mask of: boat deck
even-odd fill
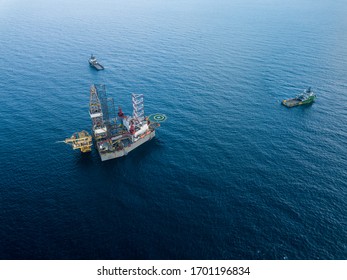
[[[101,64],[97,63],[93,63],[92,65],[91,63],[91,66],[98,70],[104,70],[104,68]]]
[[[282,104],[287,107],[292,107],[304,104],[302,103],[303,102],[296,99],[287,99],[289,100],[284,100],[283,99]]]

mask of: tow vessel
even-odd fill
[[[99,71],[100,70],[104,70],[104,67],[97,61],[96,57],[92,54],[88,61],[91,67],[93,67],[97,70]]]
[[[287,107],[292,107],[301,105],[313,103],[316,98],[316,96],[314,93],[311,89],[311,87],[308,88],[294,98],[290,99],[287,99],[282,101],[282,104]]]

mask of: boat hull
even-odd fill
[[[101,64],[97,63],[93,63],[89,62],[90,66],[94,68],[99,71],[102,70],[104,70],[104,68]]]
[[[313,103],[315,100],[315,96],[312,96],[307,99],[308,100],[302,101],[301,101],[297,99],[291,99],[283,100],[281,104],[287,107],[293,107],[302,105],[309,104]]]

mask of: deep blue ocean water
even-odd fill
[[[0,80],[0,143],[0,259],[347,259],[347,1],[216,0],[82,1],[18,1],[2,0],[0,4],[0,51],[1,55]],[[169,118],[157,132],[157,137],[123,158],[102,163],[94,149],[91,154],[82,154],[59,142],[82,128],[90,131],[91,123],[88,113],[89,88],[92,83],[106,83],[108,95],[114,97],[116,106],[121,105],[126,113],[131,113],[131,92],[144,93],[146,114],[164,112]],[[310,85],[319,97],[313,105],[288,109],[280,105],[281,100],[296,95]],[[87,61],[92,52],[107,69],[98,72],[90,68]]]

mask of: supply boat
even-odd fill
[[[287,107],[292,107],[307,104],[313,103],[316,97],[316,96],[311,89],[311,87],[309,87],[309,88],[305,90],[300,94],[295,97],[295,98],[283,100],[282,103],[283,105]]]
[[[99,71],[100,70],[104,70],[104,67],[97,61],[96,57],[92,54],[88,61],[91,67],[93,67]]]

